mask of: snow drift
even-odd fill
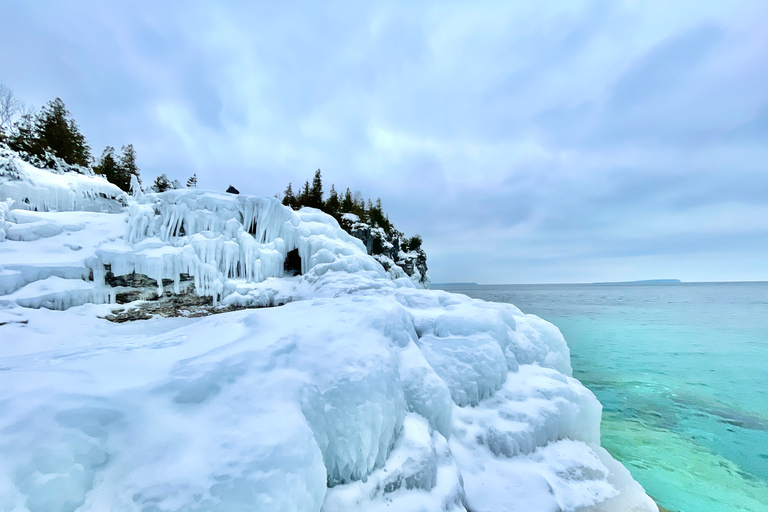
[[[0,154],[0,182],[0,433],[0,510],[37,512],[112,511],[455,511],[657,510],[624,468],[599,447],[600,403],[572,376],[568,348],[557,328],[510,305],[489,303],[450,293],[420,289],[407,277],[395,279],[330,217],[314,209],[292,211],[273,199],[183,189],[131,198],[115,193],[100,177],[50,173],[21,163],[13,154]],[[118,276],[143,275],[159,296],[184,292],[207,296],[221,307],[285,306],[234,311],[200,318],[162,318],[115,324],[102,319],[114,308]],[[123,306],[141,309],[141,300]]]

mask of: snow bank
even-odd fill
[[[109,303],[111,299],[110,293],[104,288],[79,279],[64,279],[53,275],[44,279],[38,280],[21,288],[10,294],[0,298],[0,305],[17,304],[24,307],[37,309],[43,307],[50,309],[62,310],[88,303]]]
[[[74,211],[117,212],[127,204],[127,196],[123,191],[100,176],[79,174],[75,172],[63,172],[59,173],[48,170],[39,169],[24,161],[8,149],[0,146],[0,201],[13,200],[14,208],[38,211]]]
[[[190,190],[177,190],[128,199],[128,206],[113,213],[26,211],[14,201],[0,202],[0,399],[0,510],[18,512],[165,511],[464,511],[653,511],[655,506],[623,468],[599,447],[600,403],[572,376],[568,348],[557,328],[510,305],[488,303],[448,292],[417,289],[409,278],[393,278],[329,216],[308,208],[294,213],[273,199]],[[280,307],[243,310],[199,318],[159,318],[116,325],[105,320],[117,289],[107,284],[133,271],[155,280],[160,294],[192,281],[197,293],[210,295],[224,305],[286,304]]]

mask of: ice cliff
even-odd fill
[[[656,507],[625,469],[598,445],[601,407],[593,394],[572,377],[568,347],[556,327],[511,305],[482,302],[457,294],[421,289],[413,279],[386,271],[357,238],[347,235],[330,216],[309,208],[294,212],[272,199],[185,189],[130,197],[97,176],[36,169],[5,150],[0,155],[0,510],[17,512],[128,511],[495,511],[656,511]],[[117,307],[138,309],[167,297],[206,297],[216,315],[151,319],[117,324],[105,320]]]

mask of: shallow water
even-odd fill
[[[444,289],[483,299],[512,303],[559,326],[570,347],[575,376],[594,392],[603,405],[602,445],[625,465],[658,503],[674,512],[768,512],[768,282],[754,283],[712,283],[597,285],[519,285],[451,286]]]

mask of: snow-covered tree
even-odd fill
[[[119,164],[115,154],[115,148],[111,146],[107,146],[104,150],[98,162],[93,169],[95,173],[105,176],[108,181],[116,185],[125,191],[129,190],[131,180],[130,175],[126,174]]]
[[[129,144],[121,148],[122,152],[120,159],[120,165],[126,174],[127,172],[129,183],[130,181],[130,176],[135,175],[141,184],[140,171],[136,162],[136,152],[132,144]]]
[[[167,175],[163,173],[156,178],[152,186],[152,189],[154,192],[161,193],[171,189],[171,183],[167,177]]]
[[[71,115],[60,98],[56,98],[44,107],[36,118],[34,125],[34,139],[31,147],[34,155],[43,158],[46,150],[70,164],[86,167],[91,163],[90,148]]]

